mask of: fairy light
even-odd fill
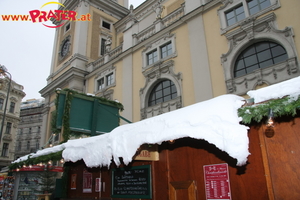
[[[267,126],[270,127],[274,127],[273,113],[272,109],[270,109],[268,118],[267,122]]]

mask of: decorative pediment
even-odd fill
[[[296,49],[293,37],[294,35],[292,27],[287,27],[280,31],[275,24],[276,17],[275,13],[271,13],[260,18],[248,18],[240,23],[240,28],[230,32],[225,35],[230,44],[228,52],[221,56],[221,60],[224,71],[225,79],[228,93],[232,93],[240,95],[244,95],[248,91],[255,88],[258,85],[266,84],[268,85],[283,81],[296,76],[299,76],[300,70],[297,61]],[[272,41],[277,43],[283,47],[287,51],[288,59],[284,62],[278,63],[262,69],[258,69],[253,72],[237,78],[233,77],[233,72],[236,59],[242,51],[254,43],[262,41]]]
[[[12,135],[10,134],[4,134],[3,139],[5,141],[12,141]]]
[[[2,93],[0,93],[0,98],[5,99],[6,97],[6,95]],[[0,84],[1,84],[1,83],[0,82]]]
[[[14,97],[10,97],[10,101],[15,103],[19,102],[17,101],[19,100]]]

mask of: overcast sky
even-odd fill
[[[23,15],[22,14],[28,15],[30,10],[38,9],[39,11],[42,5],[49,2],[54,2],[49,0],[0,0],[0,25],[1,29],[0,34],[0,64],[5,66],[10,74],[12,75],[12,79],[18,83],[24,86],[24,91],[27,95],[23,98],[23,102],[29,99],[34,99],[41,98],[39,91],[47,85],[46,79],[50,74],[50,69],[55,30],[52,28],[47,28],[40,23],[36,23],[21,21],[2,21],[2,15],[13,14]],[[145,0],[129,0],[129,5],[132,4],[135,8]],[[49,11],[57,8],[57,4],[49,4],[42,9]]]

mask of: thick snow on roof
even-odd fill
[[[249,154],[248,147],[249,142],[247,134],[248,127],[240,124],[241,118],[238,117],[237,111],[244,103],[243,98],[235,95],[223,95],[210,100],[199,103],[151,118],[134,123],[120,126],[116,128],[109,133],[97,136],[81,139],[71,140],[55,148],[60,149],[64,149],[62,154],[65,161],[70,161],[75,162],[82,159],[88,167],[109,166],[113,160],[117,165],[121,164],[119,158],[122,157],[125,164],[129,164],[141,144],[159,144],[166,141],[187,137],[198,139],[203,139],[213,144],[221,150],[226,152],[232,157],[237,159],[237,165],[242,165],[246,163]],[[46,151],[51,151],[51,147],[35,153],[40,154]],[[23,157],[14,162],[19,162],[23,160]]]
[[[252,90],[247,93],[251,98],[254,98],[255,103],[259,103],[264,101],[272,99],[281,98],[287,95],[299,94],[300,90],[300,76],[289,80],[266,87],[256,90]]]
[[[247,127],[238,123],[242,120],[237,116],[237,109],[241,107],[244,103],[243,98],[235,95],[224,95],[207,101],[199,103],[174,111],[167,113],[138,122],[130,124],[119,126],[109,133],[103,135],[87,138],[74,140],[70,140],[66,143],[54,147],[41,150],[34,154],[27,155],[17,159],[14,163],[20,162],[28,159],[28,155],[32,158],[56,152],[63,150],[63,158],[67,161],[75,162],[82,159],[88,167],[109,166],[113,159],[116,164],[120,164],[119,158],[122,157],[125,164],[128,164],[132,159],[140,145],[147,143],[150,144],[160,143],[164,141],[172,140],[187,137],[198,139],[203,139],[213,144],[218,148],[226,152],[232,157],[237,159],[237,165],[242,165],[246,163],[249,154],[248,147]],[[255,103],[257,103],[272,99],[280,98],[289,95],[300,94],[300,77],[292,79],[247,93],[250,97],[255,99]]]

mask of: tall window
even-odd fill
[[[38,150],[40,148],[40,144],[38,138],[36,141],[36,150]]]
[[[106,84],[107,86],[112,85],[114,81],[113,77],[113,73],[112,73],[106,76]]]
[[[18,151],[21,151],[22,143],[20,140],[18,143]]]
[[[102,38],[101,39],[100,51],[100,55],[102,55],[102,57],[105,53],[105,47],[106,39]]]
[[[158,62],[158,56],[156,48],[155,50],[147,54],[147,64],[150,65],[156,62],[157,60]]]
[[[276,43],[272,42],[268,42],[266,41],[264,42],[259,42],[252,45],[246,49],[240,54],[235,63],[234,73],[234,77],[239,77],[250,73],[257,69],[262,68],[264,68],[280,62],[285,61],[288,57],[286,50],[280,45]]]
[[[30,141],[27,141],[27,150],[30,150]]]
[[[3,146],[1,156],[3,157],[7,157],[8,155],[9,144],[7,143],[3,143]]]
[[[168,101],[177,97],[177,92],[176,87],[172,81],[169,80],[165,80],[158,83],[151,92],[149,97],[148,106],[152,106],[159,103]]]
[[[8,122],[7,121],[6,128],[5,134],[6,132],[6,134],[10,134],[11,132],[12,123]]]
[[[0,109],[2,110],[3,109],[4,99],[0,98]]]
[[[11,101],[9,111],[10,113],[14,113],[15,108],[15,104],[16,103],[12,102]]]
[[[98,90],[100,90],[104,88],[105,86],[104,82],[104,78],[100,78],[102,79],[97,80],[97,84]]]
[[[252,15],[256,13],[265,8],[269,7],[271,5],[270,0],[247,0],[247,3],[250,15]]]
[[[229,26],[245,18],[245,14],[244,9],[242,4],[230,10],[225,13],[227,24]]]
[[[161,58],[164,58],[172,54],[172,43],[170,42],[165,45],[161,47]]]
[[[28,128],[28,133],[31,134],[32,132],[32,128]]]

